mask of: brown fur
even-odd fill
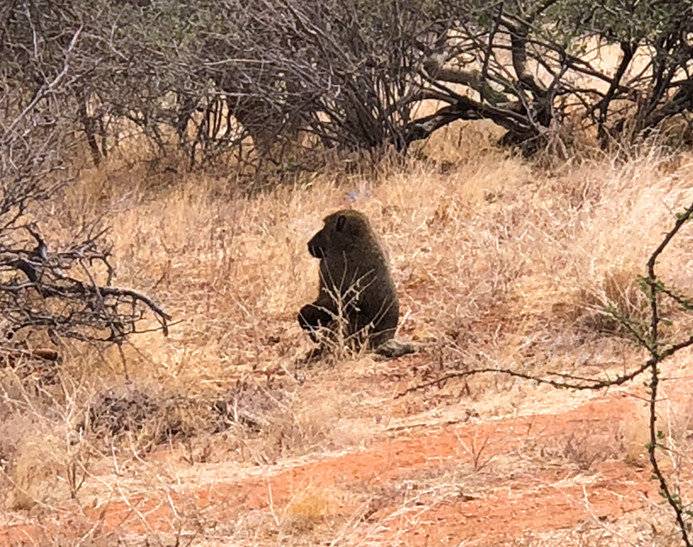
[[[399,318],[399,303],[385,252],[365,215],[355,210],[340,210],[326,217],[323,228],[308,242],[309,253],[320,260],[320,275],[319,292],[316,302],[303,306],[298,315],[298,321],[302,328],[308,331],[313,341],[318,341],[317,332],[325,328],[328,334],[333,335],[338,331],[340,316],[343,321],[345,338],[350,347],[360,348],[364,346],[374,349],[393,339]]]

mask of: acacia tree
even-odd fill
[[[534,151],[561,128],[568,115],[576,115],[584,127],[595,126],[603,146],[612,139],[633,138],[655,127],[665,118],[693,110],[692,47],[689,36],[693,28],[693,5],[685,0],[672,2],[615,0],[588,3],[571,0],[508,0],[489,3],[476,0],[458,0],[434,5],[433,12],[437,19],[446,21],[446,31],[434,48],[425,48],[427,55],[422,76],[425,89],[447,104],[430,116],[413,121],[407,134],[410,139],[422,138],[455,120],[489,119],[508,130],[501,142],[521,145],[526,152]],[[613,71],[600,66],[597,57],[606,46],[618,46],[622,52],[619,64]]]
[[[520,145],[528,154],[559,133],[569,116],[585,127],[595,127],[603,146],[611,141],[636,138],[672,116],[690,113],[693,102],[692,56],[693,7],[688,0],[612,0],[586,3],[573,0],[441,0],[381,2],[370,0],[261,0],[249,3],[240,0],[202,1],[189,4],[174,0],[60,2],[12,0],[0,23],[9,63],[38,65],[32,51],[33,35],[52,38],[41,42],[41,63],[60,58],[72,29],[83,27],[79,48],[73,53],[73,65],[82,67],[80,78],[66,89],[77,108],[70,109],[97,164],[115,143],[122,120],[139,128],[160,155],[179,147],[193,165],[239,146],[250,136],[260,157],[275,157],[284,141],[295,142],[300,131],[311,136],[306,145],[315,149],[365,150],[393,146],[404,153],[412,142],[423,139],[455,120],[489,119],[507,130],[502,143]],[[606,45],[621,51],[616,68],[604,69],[596,56]],[[433,114],[419,115],[416,107],[423,98],[443,103]]]
[[[44,331],[56,342],[61,336],[84,341],[120,342],[138,330],[137,324],[150,311],[165,331],[169,317],[153,300],[137,291],[113,286],[114,272],[110,259],[110,250],[103,240],[105,231],[94,224],[77,228],[63,241],[44,233],[45,220],[51,208],[45,206],[60,199],[65,186],[74,179],[72,159],[83,138],[74,121],[78,119],[80,103],[74,100],[75,93],[88,79],[89,67],[79,63],[84,26],[76,24],[65,26],[59,31],[42,25],[46,13],[36,13],[34,3],[15,2],[15,17],[4,20],[0,56],[5,60],[0,66],[0,318],[0,355],[16,353],[16,334],[23,331]],[[72,14],[56,7],[53,17],[68,17]]]
[[[573,0],[441,0],[381,2],[370,0],[261,0],[249,3],[240,0],[202,1],[191,5],[175,0],[60,2],[12,0],[0,21],[6,70],[23,73],[22,93],[31,94],[44,66],[56,65],[76,28],[81,28],[80,47],[73,51],[71,61],[78,78],[63,87],[71,106],[62,116],[72,116],[97,164],[117,142],[124,122],[139,129],[160,156],[179,147],[193,166],[240,146],[250,138],[260,158],[277,159],[285,142],[295,143],[300,131],[309,136],[303,146],[317,150],[376,150],[390,145],[405,153],[410,145],[456,120],[488,119],[507,130],[501,143],[520,146],[531,154],[561,132],[567,119],[595,129],[602,144],[637,138],[672,116],[689,115],[693,105],[692,64],[693,5],[687,0],[612,0],[586,3]],[[606,46],[619,49],[621,56],[615,69],[604,69],[596,56]],[[424,99],[439,100],[442,106],[432,114],[418,115],[417,105]]]
[[[456,120],[488,119],[508,130],[502,142],[521,145],[526,152],[534,151],[560,130],[569,114],[579,119],[583,127],[595,126],[601,142],[636,137],[674,115],[690,112],[693,104],[692,50],[693,7],[688,0],[631,2],[627,0],[587,3],[570,0],[502,0],[492,3],[476,0],[374,2],[370,0],[265,0],[246,7],[236,0],[224,0],[205,17],[215,19],[210,31],[198,33],[215,46],[197,48],[196,62],[227,96],[237,98],[244,124],[277,139],[300,128],[314,135],[324,148],[370,149],[390,144],[400,150]],[[619,47],[622,54],[616,70],[604,68],[594,57],[607,46]],[[443,106],[434,114],[417,117],[414,105],[424,99],[442,100]]]

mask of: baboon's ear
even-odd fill
[[[336,222],[336,231],[342,231],[346,223],[346,217],[343,215],[339,215]]]

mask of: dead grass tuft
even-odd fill
[[[64,486],[60,479],[65,470],[67,455],[65,443],[52,432],[45,431],[41,432],[33,428],[22,431],[14,452],[6,477],[8,485],[6,507],[11,510],[28,510],[39,504],[44,505],[65,497]]]
[[[585,310],[584,320],[586,326],[600,332],[611,334],[632,335],[623,322],[628,322],[640,328],[646,319],[648,310],[648,300],[639,281],[639,271],[634,267],[618,267],[605,273],[601,279],[595,279],[593,287],[583,287],[580,291],[578,302]]]
[[[341,394],[335,391],[323,391],[321,397],[304,400],[297,391],[289,395],[265,416],[267,426],[251,437],[244,441],[247,447],[253,447],[252,460],[261,463],[274,463],[284,458],[318,452],[334,447],[335,441],[339,441],[340,430],[339,425],[343,405],[347,403],[348,394]]]
[[[284,522],[293,532],[302,533],[310,532],[317,526],[338,515],[340,509],[342,493],[335,489],[317,488],[310,487],[294,496],[286,507],[284,512],[285,518]]]

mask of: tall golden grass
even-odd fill
[[[66,467],[52,464],[37,472],[34,463],[44,457],[38,447],[88,469],[85,454],[74,451],[74,430],[96,393],[130,382],[159,397],[211,400],[225,395],[238,382],[278,378],[285,395],[267,409],[269,428],[254,435],[231,428],[214,459],[259,463],[356,444],[367,440],[383,416],[412,413],[431,405],[425,401],[405,409],[390,400],[397,383],[374,385],[368,378],[381,366],[369,356],[300,372],[305,382],[291,380],[297,361],[311,346],[296,322],[296,312],[317,290],[317,264],[305,247],[326,214],[340,207],[354,207],[368,214],[388,248],[402,303],[400,335],[423,343],[422,362],[493,364],[541,373],[549,370],[598,372],[632,363],[640,352],[621,336],[603,311],[608,305],[636,317],[642,305],[636,284],[647,257],[672,222],[674,212],[693,199],[693,152],[667,152],[655,142],[632,154],[593,155],[547,166],[496,148],[493,130],[484,124],[458,123],[435,135],[416,158],[347,173],[336,167],[248,197],[236,191],[234,179],[197,173],[171,174],[163,184],[152,185],[144,171],[114,163],[85,172],[60,205],[62,223],[50,237],[67,237],[74,223],[101,217],[112,226],[110,237],[117,262],[117,284],[134,286],[155,296],[176,320],[167,339],[156,333],[139,336],[124,348],[124,361],[115,349],[104,352],[75,347],[62,364],[60,387],[36,395],[16,385],[16,379],[3,377],[5,423],[0,428],[6,460],[5,490],[15,492],[11,508],[20,509],[40,501]],[[693,232],[687,230],[666,253],[662,274],[676,286],[693,286]],[[478,379],[471,388],[481,407],[500,414],[519,404],[535,405],[538,390],[523,401],[503,395],[512,383]],[[333,510],[314,495],[292,505],[293,526],[310,528]],[[190,444],[210,442],[207,414],[189,416]],[[51,444],[35,442],[51,429]],[[140,459],[136,450],[117,457]],[[680,367],[691,353],[678,359]]]

